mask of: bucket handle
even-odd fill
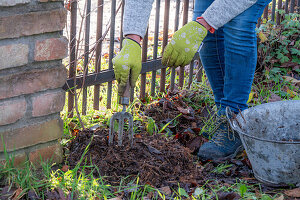
[[[238,131],[238,127],[236,127],[232,121],[235,120],[239,126],[241,125],[240,124],[236,117],[235,118],[236,114],[235,113],[231,111],[231,109],[227,106],[225,110],[226,117],[230,125],[230,126],[233,130],[238,132],[242,130],[239,130]],[[241,129],[241,127],[239,127],[240,129]],[[231,116],[233,117],[230,117]]]
[[[286,144],[300,144],[300,141],[291,141],[293,142],[287,141],[281,141],[269,140],[256,137],[248,134],[242,131],[242,128],[239,121],[237,120],[236,115],[234,112],[233,113],[229,107],[226,107],[225,112],[227,120],[228,121],[231,128],[235,131],[239,133],[239,135],[243,135],[256,140],[271,142],[275,143]],[[235,122],[239,125],[237,127],[233,122],[233,121],[237,121]],[[232,116],[234,117],[229,117]]]

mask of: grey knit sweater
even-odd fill
[[[250,7],[258,1],[256,0],[215,0],[207,9],[202,16],[207,22],[211,26],[216,29],[221,27],[235,17]],[[125,4],[124,19],[123,27],[124,35],[133,34],[140,35],[142,38],[145,34],[150,14],[153,2],[153,0],[125,0]]]

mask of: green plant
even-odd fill
[[[257,31],[264,35],[266,39],[260,42],[258,46],[258,68],[263,71],[266,77],[276,82],[283,79],[278,75],[286,74],[289,70],[293,70],[293,66],[299,65],[300,63],[300,24],[299,20],[300,15],[296,13],[292,13],[284,15],[284,20],[278,25],[271,21],[269,21],[261,26]],[[279,13],[282,14],[285,11],[279,10]]]
[[[220,164],[216,167],[210,172],[220,174],[225,172],[226,173],[229,169],[228,168],[232,167],[232,164],[227,164],[225,163],[223,164],[224,163]]]
[[[240,184],[239,187],[239,191],[242,198],[244,198],[244,196],[247,191],[247,186],[244,184]]]

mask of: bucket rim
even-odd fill
[[[284,141],[270,140],[256,137],[243,132],[240,128],[241,127],[237,127],[234,122],[238,122],[236,117],[234,118],[230,118],[229,115],[231,115],[232,116],[233,114],[229,107],[226,107],[226,116],[231,128],[235,131],[239,133],[239,135],[246,136],[256,140],[267,142],[283,144],[300,144],[300,141]]]
[[[278,143],[283,144],[300,144],[300,141],[281,141],[271,140],[259,138],[248,134],[243,132],[243,131],[237,129],[237,127],[232,128],[240,134],[244,136],[250,137],[250,138],[266,142]]]

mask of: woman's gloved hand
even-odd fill
[[[192,60],[195,54],[199,48],[204,38],[206,37],[207,33],[207,29],[199,23],[195,21],[192,21],[187,24],[182,27],[182,28],[175,32],[172,39],[165,48],[162,59],[162,64],[166,66],[173,67],[184,66],[190,63]]]
[[[115,77],[119,84],[118,91],[119,95],[122,96],[125,90],[127,82],[130,81],[130,87],[134,87],[140,73],[142,65],[141,60],[141,47],[138,43],[131,39],[124,39],[122,44],[122,48],[118,55],[112,60],[114,67]]]

